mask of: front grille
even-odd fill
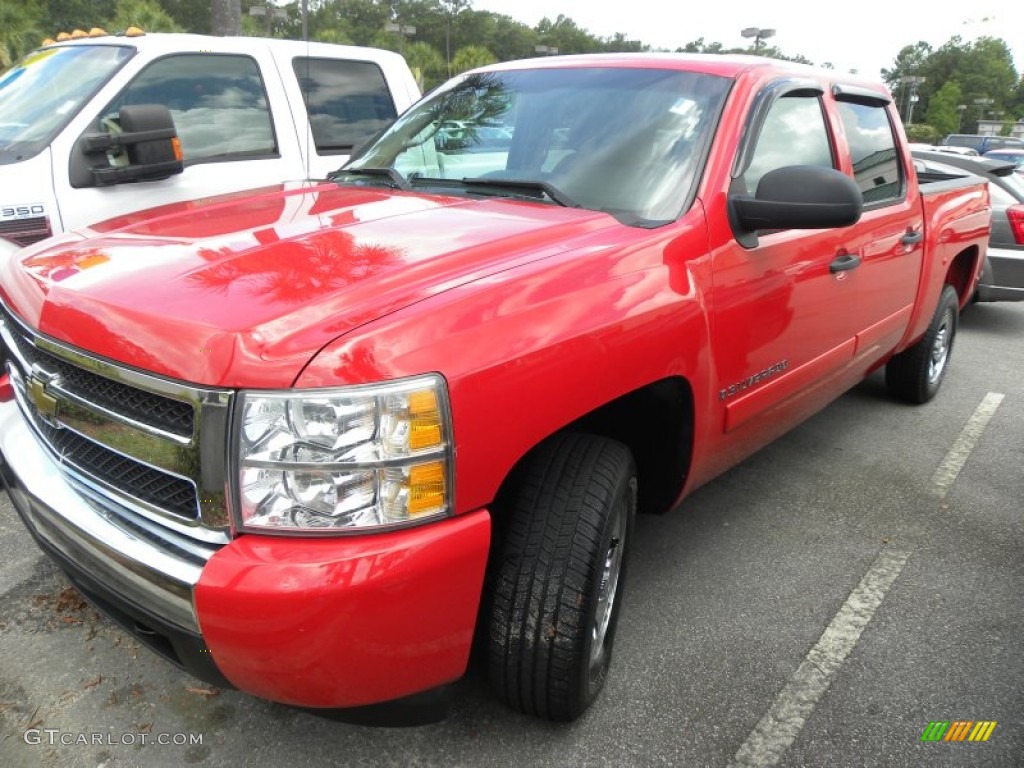
[[[178,401],[138,389],[90,372],[56,357],[20,338],[15,338],[19,351],[28,363],[37,365],[49,372],[60,374],[63,389],[113,412],[126,416],[137,422],[150,425],[182,437],[192,437],[194,430],[194,410],[191,404]]]
[[[146,374],[88,354],[36,334],[0,304],[0,347],[25,416],[59,463],[70,468],[119,505],[207,542],[222,539],[227,528],[224,451],[231,392],[203,389]]]
[[[150,467],[106,448],[68,429],[57,429],[35,418],[34,424],[54,452],[69,464],[85,474],[146,503],[159,507],[173,514],[189,520],[195,520],[198,516],[197,496],[195,486],[190,482]]]
[[[0,223],[0,237],[7,239],[22,247],[24,247],[49,237],[52,233],[48,218],[44,216],[5,221]]]

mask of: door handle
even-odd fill
[[[900,241],[902,245],[914,245],[921,242],[923,239],[923,232],[908,229],[905,234],[901,237]]]
[[[841,253],[830,263],[829,268],[831,274],[847,271],[854,269],[860,265],[861,261],[860,257],[851,253]]]

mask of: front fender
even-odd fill
[[[449,383],[457,461],[455,503],[458,514],[488,505],[512,467],[541,440],[594,409],[652,382],[680,375],[690,380],[699,402],[707,397],[710,363],[703,283],[708,273],[706,231],[700,216],[660,234],[622,226],[617,242],[603,241],[463,285],[350,332],[322,350],[294,383],[303,388],[379,381],[426,372],[440,372]]]

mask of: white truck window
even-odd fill
[[[315,146],[319,154],[350,153],[390,124],[397,116],[394,102],[381,69],[376,63],[301,57],[293,59],[293,67],[301,89],[308,113]]]
[[[277,156],[277,148],[266,94],[256,61],[247,56],[216,54],[178,54],[161,58],[145,68],[104,112],[103,117],[115,117],[123,105],[164,104],[171,111],[182,147],[186,166],[217,160]]]

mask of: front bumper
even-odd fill
[[[200,543],[111,506],[111,501],[56,464],[39,443],[13,401],[0,402],[0,476],[20,516],[41,547],[57,561],[84,595],[142,642],[203,680],[230,685],[257,696],[301,707],[337,710],[412,698],[460,678],[466,669],[480,600],[490,536],[490,517],[486,510],[415,528],[378,535],[312,539],[244,535],[223,546]]]

